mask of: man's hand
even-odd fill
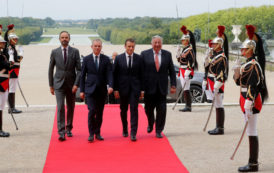
[[[175,94],[176,92],[176,87],[175,86],[171,86],[170,91],[171,94]]]
[[[113,92],[113,88],[109,87],[108,89],[108,93],[109,95]]]
[[[50,87],[50,92],[53,96],[54,94],[54,88],[52,87]]]
[[[77,91],[78,88],[75,84],[72,89],[72,93],[75,94]]]
[[[85,95],[84,92],[80,92],[80,97],[83,101],[85,99]]]
[[[114,91],[114,93],[115,99],[119,99],[120,98],[119,91]]]
[[[245,109],[245,115],[244,113],[245,122],[249,121],[248,120],[253,114],[251,109]]]
[[[144,91],[141,91],[140,95],[139,100],[142,100],[144,97]]]

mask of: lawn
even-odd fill
[[[49,37],[40,37],[39,40],[33,41],[29,44],[32,44],[45,43],[47,43],[53,38]]]
[[[89,37],[89,38],[91,41],[95,39],[101,39],[103,43],[109,43],[111,42],[107,41],[100,37]]]
[[[71,34],[97,34],[95,30],[93,29],[87,29],[79,27],[62,27],[58,28],[45,28],[45,32],[42,34],[47,35],[57,35],[62,31],[67,31]]]

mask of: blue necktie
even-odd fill
[[[98,56],[95,56],[95,61],[96,69],[98,72]]]

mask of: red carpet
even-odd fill
[[[184,173],[188,172],[176,155],[166,137],[159,139],[155,137],[155,130],[150,134],[146,133],[147,121],[146,116],[142,106],[139,107],[139,126],[136,142],[131,142],[129,137],[127,138],[122,137],[122,127],[119,113],[120,110],[118,105],[106,105],[104,111],[103,123],[101,131],[101,135],[106,139],[103,141],[99,141],[95,140],[92,144],[87,142],[88,136],[87,117],[88,111],[86,105],[80,105],[75,108],[73,136],[71,139],[67,137],[65,142],[59,142],[58,137],[56,121],[56,116],[49,148],[43,172],[48,173],[56,172],[59,173],[65,172],[66,173],[138,173]]]

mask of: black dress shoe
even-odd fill
[[[153,131],[153,127],[148,126],[147,129],[147,133],[151,133]]]
[[[8,111],[9,115],[10,114],[12,110],[12,113],[16,114],[21,113],[23,112],[20,110],[15,109],[17,108],[10,108]]]
[[[159,138],[163,138],[163,137],[161,133],[156,133],[156,137]]]
[[[184,112],[191,112],[191,108],[189,107],[185,107],[184,109],[180,109],[179,111]]]
[[[67,135],[68,137],[72,137],[73,135],[71,131],[67,131]]]
[[[224,133],[224,129],[222,128],[216,127],[215,129],[208,131],[208,134],[213,135],[223,135]]]
[[[0,137],[9,137],[11,135],[7,132],[5,132],[1,130],[0,133]]]
[[[96,134],[96,139],[101,141],[105,139],[99,134],[97,136]]]
[[[251,163],[248,163],[246,166],[240,167],[238,169],[239,172],[258,172],[258,163],[253,163],[255,164]]]
[[[131,141],[136,141],[137,139],[136,140],[136,135],[131,135],[131,139],[130,137]]]
[[[65,140],[65,135],[63,134],[61,135],[60,135],[58,139],[60,140],[58,141],[65,141],[66,139]]]
[[[128,137],[128,132],[123,132],[123,137]]]
[[[93,142],[94,140],[94,135],[90,136],[89,135],[88,140],[89,142]]]

